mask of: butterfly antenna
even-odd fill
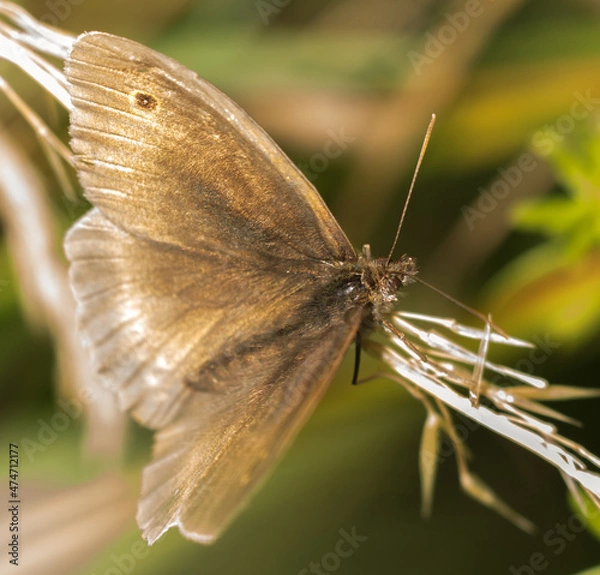
[[[468,306],[436,287],[417,276],[411,276],[411,279],[425,286],[444,298],[476,317],[482,320],[485,324],[490,326],[495,332],[508,339],[508,334],[498,326],[492,322],[490,316],[487,316]]]
[[[387,259],[387,263],[390,263],[397,244],[402,226],[414,188],[417,176],[419,172],[425,152],[427,148],[436,119],[436,115],[432,114],[421,148],[419,156],[408,193],[404,204],[399,224],[397,228],[396,235]]]

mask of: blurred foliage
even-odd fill
[[[555,129],[539,138],[537,145],[551,164],[563,191],[536,199],[520,202],[515,208],[513,215],[516,229],[544,236],[547,240],[513,260],[492,282],[491,307],[506,327],[527,334],[548,332],[564,341],[579,341],[598,336],[600,321],[600,196],[600,133],[595,122],[585,122],[566,137]],[[566,126],[575,125],[575,120],[569,116],[564,116],[572,121]]]
[[[600,539],[600,513],[589,498],[583,496],[580,506],[576,501],[572,501],[572,505],[576,512],[581,514],[584,517],[587,524],[587,528],[594,533],[597,538]]]
[[[481,0],[482,11],[417,74],[407,55],[411,49],[427,55],[427,45],[468,3],[346,0],[319,2],[147,0],[30,1],[24,4],[36,17],[55,16],[60,26],[74,32],[98,29],[135,38],[181,61],[224,90],[249,111],[299,165],[310,166],[315,154],[322,153],[330,132],[342,130],[354,140],[313,179],[353,242],[370,241],[375,254],[388,253],[429,114],[438,113],[437,125],[401,238],[401,250],[419,258],[425,278],[473,307],[493,310],[495,320],[516,336],[549,335],[564,344],[536,367],[537,373],[552,380],[584,387],[597,385],[600,308],[600,219],[598,110],[594,110],[549,151],[534,147],[544,130],[569,113],[576,93],[600,95],[600,6],[592,0],[511,3],[512,9],[490,21],[493,3]],[[452,455],[440,469],[432,519],[420,518],[417,454],[424,409],[388,381],[350,387],[352,358],[348,358],[322,404],[288,454],[247,509],[216,544],[207,548],[186,541],[173,529],[130,572],[141,575],[186,574],[299,573],[334,550],[342,528],[369,537],[339,564],[339,573],[504,574],[528,564],[533,553],[543,552],[549,561],[544,574],[565,574],[590,568],[598,562],[598,543],[588,532],[577,533],[558,555],[544,542],[544,535],[572,514],[560,478],[539,460],[480,429],[467,434],[477,470],[507,502],[538,524],[540,533],[530,538],[459,493]],[[56,407],[52,346],[45,336],[29,329],[18,307],[18,285],[4,244],[0,253],[0,326],[0,438],[3,444],[39,436],[40,421],[50,421]],[[82,427],[79,422],[60,433],[44,452],[22,462],[24,480],[67,486],[90,476],[78,453]],[[3,100],[0,121],[40,165],[53,199],[57,228],[64,230],[86,207],[65,202],[29,128]],[[523,153],[535,153],[535,167],[471,229],[466,225],[463,208],[473,204]],[[140,537],[133,520],[111,546],[88,556],[75,573],[100,575],[116,572],[115,559],[129,553]],[[0,70],[59,133],[65,135],[65,115],[39,96],[39,89],[3,63]],[[600,452],[598,403],[581,401],[563,408],[586,425],[564,433]],[[402,305],[417,311],[464,317],[462,310],[414,286]],[[149,434],[136,429],[131,435],[123,467],[136,486],[150,446]],[[363,374],[373,373],[379,366],[364,357]],[[459,51],[486,24],[484,37]],[[520,358],[501,356],[509,366]]]

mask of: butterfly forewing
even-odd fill
[[[149,238],[191,249],[198,247],[228,252],[233,257],[254,259],[257,252],[266,252],[278,258],[306,258],[342,261],[355,258],[354,249],[314,188],[260,127],[230,99],[180,64],[135,42],[102,33],[90,33],[82,36],[76,41],[65,68],[73,104],[70,130],[77,169],[87,197],[109,219],[121,228]]]
[[[340,295],[339,273],[345,262],[356,260],[356,254],[316,191],[261,129],[228,98],[181,65],[134,42],[102,33],[83,34],[76,42],[66,67],[73,102],[71,133],[76,165],[87,197],[96,206],[69,231],[65,244],[73,287],[79,304],[80,326],[97,370],[141,423],[159,429],[153,462],[145,471],[138,520],[148,540],[153,541],[171,525],[178,525],[188,537],[209,542],[223,527],[310,414],[358,330],[364,311]]]

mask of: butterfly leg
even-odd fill
[[[353,376],[352,381],[352,385],[358,385],[358,377],[360,368],[361,350],[362,352],[361,343],[361,335],[360,331],[356,333],[355,342],[355,359]]]
[[[411,341],[409,341],[405,334],[398,330],[393,324],[386,320],[382,320],[382,324],[405,344],[420,360],[424,362],[428,362],[427,356],[417,348],[415,346]]]

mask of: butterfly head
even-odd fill
[[[371,258],[370,245],[364,245],[358,264],[363,291],[376,317],[390,310],[397,299],[398,291],[413,281],[418,271],[415,259],[404,254],[398,260],[390,261],[386,258]]]

